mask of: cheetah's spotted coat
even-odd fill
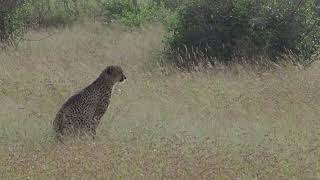
[[[105,113],[108,107],[110,100],[113,87],[115,83],[124,81],[126,78],[121,67],[117,66],[110,66],[105,69],[95,81],[85,88],[78,93],[72,96],[66,101],[58,112],[55,119],[53,123],[54,129],[59,140],[64,136],[69,135],[81,135],[85,134],[90,135],[94,138],[96,133],[96,129],[99,124],[102,117]]]

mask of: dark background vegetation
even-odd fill
[[[165,52],[169,61],[181,67],[197,65],[201,63],[212,63],[216,61],[228,63],[241,59],[251,61],[258,57],[264,57],[269,61],[276,61],[284,55],[289,54],[296,56],[300,63],[309,63],[313,61],[312,56],[318,52],[320,37],[320,0],[312,0],[218,0],[214,1],[210,0],[151,0],[147,1],[127,0],[75,0],[71,1],[63,0],[2,0],[0,6],[0,41],[4,44],[16,44],[27,30],[33,29],[37,30],[50,27],[67,26],[84,20],[100,21],[106,24],[117,21],[129,28],[135,28],[150,22],[160,22],[166,26],[169,34],[166,40],[167,46]]]

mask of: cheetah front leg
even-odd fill
[[[93,139],[95,139],[96,134],[96,130],[98,126],[100,123],[102,116],[105,114],[107,107],[104,107],[101,106],[97,107],[97,108],[93,117],[93,124],[91,128],[91,132],[93,136]]]

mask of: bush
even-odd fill
[[[186,0],[151,0],[158,5],[161,5],[166,8],[173,10],[175,10],[180,7],[186,2],[188,1]]]
[[[108,0],[103,3],[103,9],[105,12],[105,16],[107,16],[112,19],[120,18],[121,17],[125,14],[129,12],[136,12],[137,10],[137,6],[134,5],[131,0]]]
[[[165,23],[173,13],[173,11],[164,7],[163,3],[158,4],[152,1],[148,1],[137,4],[137,2],[133,0],[108,0],[103,5],[103,11],[105,12],[105,16],[107,21],[114,20],[118,21],[129,27],[136,26],[140,26],[143,24],[150,22],[161,22]]]
[[[13,42],[16,37],[20,37],[23,33],[25,30],[26,24],[25,24],[27,17],[27,16],[30,11],[30,4],[28,3],[24,3],[16,1],[12,1],[8,0],[9,1],[1,1],[0,4],[0,42],[2,43],[9,42]]]
[[[98,18],[104,22],[110,22],[114,20],[130,27],[137,26],[151,22],[162,22],[166,24],[171,20],[174,13],[173,9],[177,8],[182,0],[176,0],[172,1],[164,0],[153,0],[145,1],[131,0],[49,0],[28,0],[22,1],[7,0],[1,1],[0,8],[0,37],[2,42],[6,41],[19,39],[23,34],[27,28],[31,28],[35,29],[70,25],[88,18]]]
[[[173,58],[184,61],[174,61],[182,65],[196,64],[198,59],[205,59],[211,62],[215,60],[219,60],[223,62],[230,62],[235,57],[243,57],[251,59],[257,56],[265,56],[269,59],[275,60],[284,54],[290,52],[302,57],[308,59],[316,52],[320,43],[319,18],[314,0],[299,0],[295,1],[289,0],[278,1],[270,0],[263,1],[251,0],[218,0],[214,1],[208,0],[197,0],[189,3],[179,10],[175,25],[170,30],[171,34],[168,38],[169,49],[170,55],[181,58]]]
[[[63,0],[29,0],[21,1],[9,0],[5,0],[0,2],[0,42],[4,43],[9,42],[14,42],[21,37],[28,28],[42,28],[62,26],[69,25],[75,22],[80,21],[86,18],[94,18],[99,15],[99,0],[79,0],[75,1]]]
[[[99,1],[95,0],[79,0],[75,1],[63,0],[41,0],[43,1],[35,0],[30,0],[31,5],[32,9],[30,16],[31,23],[39,27],[46,27],[55,26],[53,27],[69,25],[75,22],[83,20],[85,18],[91,18],[96,16],[99,11]]]

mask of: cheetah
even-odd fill
[[[62,141],[62,137],[67,136],[88,135],[95,139],[96,129],[98,126],[109,105],[112,91],[114,85],[118,82],[122,82],[127,79],[123,72],[122,68],[119,66],[107,66],[103,71],[97,79],[88,86],[69,98],[62,106],[56,115],[56,117],[53,122],[53,128],[56,134],[56,138],[60,141]]]

